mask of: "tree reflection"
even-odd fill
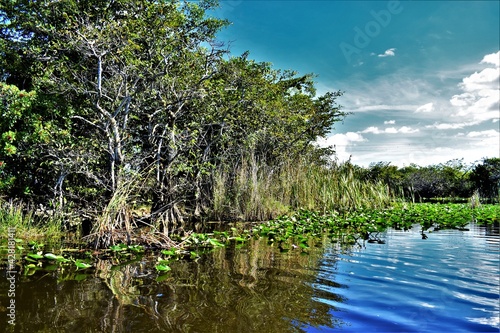
[[[239,249],[223,248],[206,255],[196,262],[182,260],[171,264],[172,270],[163,282],[155,282],[156,273],[149,274],[143,263],[135,263],[119,267],[113,265],[111,260],[99,261],[94,274],[79,282],[72,280],[60,272],[34,276],[19,284],[16,332],[189,332],[303,332],[305,326],[322,326],[335,327],[343,324],[332,316],[332,307],[317,300],[326,298],[335,302],[343,302],[342,298],[332,293],[315,290],[312,285],[318,281],[318,265],[323,253],[322,248],[311,248],[308,255],[301,254],[299,250],[282,253],[262,239],[252,241],[246,246]]]

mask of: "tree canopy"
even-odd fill
[[[150,222],[161,221],[163,230],[170,230],[179,223],[201,216],[212,201],[213,170],[221,166],[229,170],[251,154],[264,164],[278,168],[285,159],[320,150],[312,144],[318,136],[325,136],[334,124],[345,116],[336,100],[342,93],[338,91],[316,96],[312,74],[300,76],[295,72],[273,69],[271,64],[248,60],[248,53],[233,57],[215,37],[229,22],[209,16],[206,12],[218,5],[215,1],[183,2],[175,0],[163,1],[120,0],[108,1],[35,1],[19,0],[0,3],[0,77],[2,121],[0,125],[0,190],[9,197],[21,197],[61,209],[71,207],[83,214],[109,209],[118,196],[124,196],[127,205],[147,204],[151,206]],[[109,212],[114,219],[125,216],[123,206]]]

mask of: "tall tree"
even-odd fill
[[[268,64],[249,60],[247,53],[237,57],[224,57],[229,52],[215,41],[217,32],[227,25],[227,21],[207,16],[207,11],[217,5],[211,0],[195,2],[171,0],[157,1],[129,0],[99,1],[36,1],[20,0],[0,3],[0,52],[3,56],[1,79],[6,87],[14,87],[38,97],[22,111],[41,116],[32,124],[35,129],[39,120],[54,133],[49,140],[38,140],[36,168],[45,170],[37,182],[52,184],[40,190],[51,194],[53,202],[63,206],[69,199],[77,208],[101,210],[111,220],[125,221],[129,215],[127,207],[137,201],[151,205],[150,221],[167,233],[183,225],[187,218],[202,216],[210,206],[212,178],[215,166],[235,166],[250,153],[262,163],[280,168],[280,164],[307,152],[317,157],[323,152],[312,146],[317,137],[326,135],[334,124],[346,115],[336,101],[342,92],[334,92],[316,97],[312,75],[298,76],[296,72],[275,70]],[[16,146],[7,133],[2,142],[4,151]],[[0,128],[4,134],[13,130],[4,123]],[[37,171],[20,171],[33,178]],[[15,102],[9,102],[9,112],[13,112]]]

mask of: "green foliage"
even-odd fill
[[[164,264],[157,264],[155,267],[157,271],[162,272],[162,273],[170,271],[171,269],[168,265]]]
[[[67,270],[71,270],[71,268],[78,270],[91,268],[93,265],[89,259],[76,259],[70,256],[58,255],[49,252],[45,253],[43,250],[44,244],[37,243],[36,241],[30,241],[29,244],[32,252],[27,253],[24,257],[23,267],[24,275],[32,275],[38,271],[42,270],[45,271],[57,271],[61,274]]]
[[[22,198],[55,214],[60,228],[63,221],[93,221],[92,238],[96,247],[106,248],[123,241],[122,236],[132,234],[139,220],[166,239],[181,229],[189,233],[196,221],[212,218],[220,220],[266,220],[301,209],[323,212],[383,209],[396,197],[470,196],[475,185],[483,196],[498,196],[498,163],[494,158],[471,170],[460,161],[423,168],[412,166],[400,169],[383,162],[364,170],[347,163],[342,165],[326,162],[332,149],[320,149],[314,145],[317,138],[328,135],[336,123],[348,115],[336,102],[343,92],[335,91],[317,96],[313,74],[299,75],[294,71],[274,69],[269,63],[250,60],[247,53],[233,57],[215,38],[229,22],[207,15],[218,4],[214,1],[62,1],[50,2],[21,0],[2,2],[0,8],[0,193],[10,198]],[[249,237],[243,234],[205,236],[193,233],[185,242],[200,248],[222,247],[230,241],[244,243]],[[9,223],[29,225],[24,211],[7,213],[0,217],[19,221]],[[117,253],[139,253],[142,249],[116,246],[111,249]],[[140,217],[134,216],[134,207],[148,206],[148,213]],[[306,248],[307,241],[300,238],[298,247]],[[418,212],[410,212],[416,221]]]
[[[477,191],[482,199],[492,201],[497,201],[500,187],[500,165],[498,158],[487,158],[470,165],[464,164],[463,160],[457,159],[441,164],[423,167],[412,165],[401,168],[392,165],[388,162],[381,162],[372,164],[367,168],[358,168],[357,173],[361,179],[371,181],[382,181],[389,187],[392,196],[413,201],[446,201],[469,198]]]
[[[306,156],[299,158],[286,160],[279,166],[261,165],[251,153],[250,157],[241,157],[241,164],[230,170],[219,168],[214,172],[215,185],[214,190],[213,219],[263,220],[270,219],[301,208],[310,210],[326,212],[333,210],[351,210],[365,208],[382,208],[388,206],[391,200],[387,187],[380,182],[369,182],[360,180],[357,176],[353,166],[347,163],[340,165],[326,165],[318,161],[314,161]]]
[[[477,223],[488,224],[496,223],[500,222],[500,206],[498,205],[482,205],[474,209],[472,213],[474,218]]]
[[[7,235],[9,227],[15,231],[16,237],[20,239],[30,239],[37,244],[34,240],[40,238],[47,241],[53,239],[60,239],[63,234],[61,227],[63,222],[59,216],[37,217],[36,212],[29,206],[11,201],[10,202],[6,202],[0,199],[0,235]]]
[[[495,199],[500,203],[500,158],[491,158],[487,159],[483,159],[482,163],[475,166],[471,173],[469,177],[472,182],[473,182],[481,197]]]
[[[76,269],[86,269],[92,267],[93,265],[81,260],[78,259],[74,261],[74,265],[78,268]]]
[[[8,190],[13,186],[16,180],[16,171],[13,167],[15,156],[18,152],[18,146],[23,144],[35,142],[36,133],[31,123],[33,121],[31,113],[31,105],[35,97],[35,92],[27,92],[19,89],[15,86],[0,82],[0,113],[2,121],[0,121],[0,190]]]
[[[297,76],[297,72],[274,70],[269,63],[259,63],[247,59],[248,53],[238,57],[223,57],[228,53],[215,39],[217,32],[228,24],[226,20],[209,17],[205,12],[217,6],[215,1],[190,2],[96,1],[84,2],[70,1],[47,4],[40,2],[19,1],[1,5],[0,51],[9,61],[4,63],[2,75],[12,93],[9,111],[13,122],[21,112],[39,115],[29,123],[37,137],[36,153],[29,156],[33,169],[22,170],[15,164],[9,171],[0,165],[4,187],[16,186],[32,198],[60,209],[78,209],[82,216],[89,216],[88,211],[101,211],[95,233],[99,238],[112,229],[128,228],[128,206],[139,197],[151,206],[150,220],[153,226],[167,234],[191,220],[206,217],[218,199],[213,197],[214,171],[218,166],[227,171],[239,164],[239,157],[250,149],[263,168],[274,168],[309,151],[312,156],[327,152],[311,146],[317,137],[328,134],[333,124],[346,115],[335,102],[342,92],[331,92],[316,97],[312,75]],[[5,154],[16,155],[20,148],[14,145],[20,135],[6,124],[2,138]],[[237,200],[248,210],[260,206],[260,199],[243,193]],[[260,218],[270,216],[269,210],[277,209],[280,214],[286,206],[275,198],[273,205],[255,214]],[[230,171],[228,181],[235,181],[238,176]],[[105,247],[110,244],[100,238],[95,241]],[[25,144],[22,152],[26,157],[28,151]],[[14,87],[36,92],[17,91]],[[36,179],[37,188],[30,181]]]
[[[483,205],[479,208],[473,210],[466,204],[404,204],[384,209],[364,209],[340,213],[336,211],[320,214],[306,210],[302,210],[290,215],[284,215],[278,218],[253,228],[251,233],[258,236],[267,238],[270,243],[276,243],[281,248],[286,247],[289,240],[302,249],[306,249],[310,240],[321,238],[325,235],[335,241],[348,242],[352,240],[356,241],[360,239],[381,241],[375,236],[390,227],[398,229],[409,230],[416,224],[420,224],[422,230],[432,229],[436,231],[443,229],[452,229],[467,230],[463,228],[474,220],[483,223],[497,223],[500,216],[500,207],[496,205]]]

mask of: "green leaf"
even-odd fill
[[[76,262],[75,260],[75,264],[78,269],[86,269],[92,267],[92,265],[87,263],[83,262],[77,260]]]
[[[116,252],[123,251],[127,250],[127,245],[123,244],[117,244],[119,245],[114,245],[110,246],[110,248],[111,250]]]
[[[162,250],[161,253],[165,255],[171,256],[175,256],[177,252],[175,248],[167,250]]]
[[[215,247],[222,247],[226,246],[224,244],[220,242],[215,239],[210,238],[209,241],[210,244]]]
[[[67,262],[71,260],[67,259],[60,255],[55,255],[51,253],[48,253],[44,255],[45,257],[46,258],[50,260],[55,260],[59,262]]]
[[[25,270],[24,274],[27,275],[32,275],[40,268],[33,264],[29,264],[25,266]]]
[[[57,256],[51,253],[47,253],[43,256],[46,258],[52,260],[57,260]]]
[[[161,282],[169,278],[169,275],[167,274],[163,274],[165,275],[160,275],[154,280],[157,282]]]
[[[156,270],[160,272],[166,272],[171,270],[171,268],[167,265],[159,264],[155,266]]]
[[[38,253],[29,253],[27,256],[34,259],[40,259],[44,258],[44,256]]]

